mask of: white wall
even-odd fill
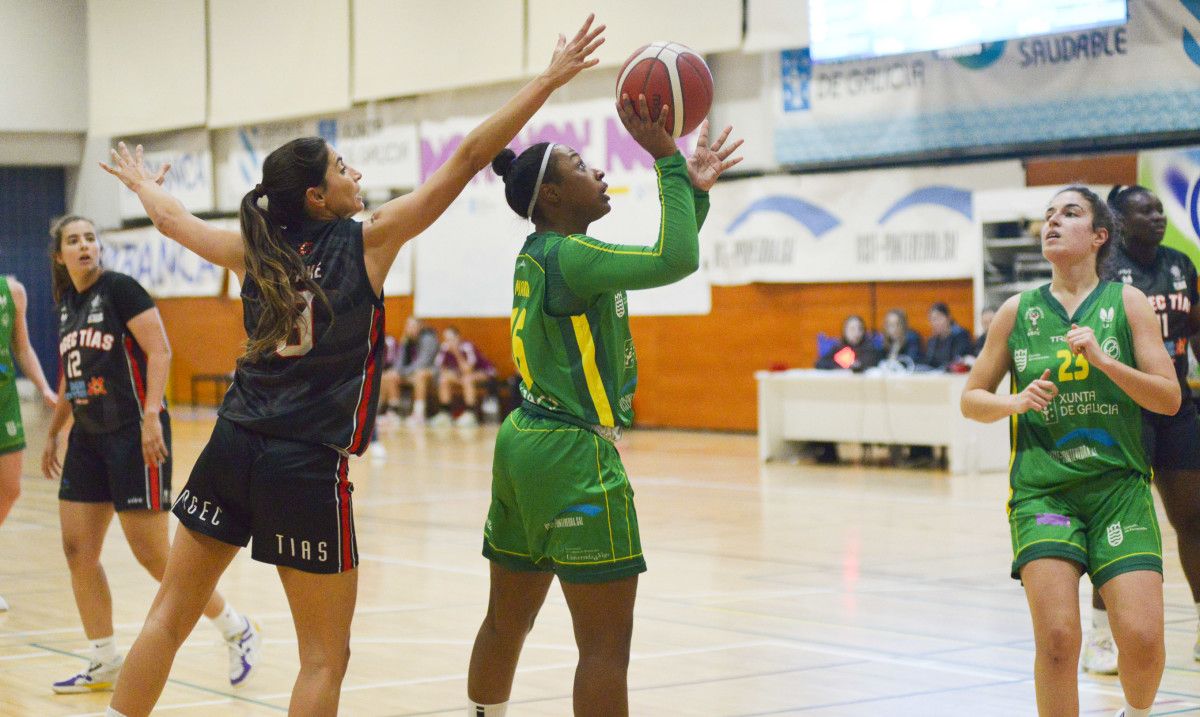
[[[0,83],[0,132],[83,132],[87,127],[86,42],[86,14],[83,0],[0,0],[0,65],[4,76]]]

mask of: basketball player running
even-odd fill
[[[13,277],[0,276],[0,524],[2,524],[20,495],[20,482],[23,454],[26,443],[16,383],[16,366],[20,366],[22,373],[34,383],[46,406],[53,409],[58,396],[49,385],[30,343],[26,319],[27,295],[23,285]],[[8,610],[8,603],[0,596],[0,612]]]
[[[347,456],[364,452],[373,429],[384,347],[382,285],[400,247],[434,222],[468,183],[517,133],[557,87],[599,61],[588,57],[603,41],[590,16],[569,43],[561,35],[549,67],[464,139],[451,158],[414,192],[385,203],[363,224],[350,218],[363,209],[356,172],[321,138],[297,138],[274,151],[264,161],[262,182],[242,198],[240,233],[216,228],[191,215],[153,180],[140,155],[120,146],[107,170],[136,192],[159,231],[212,262],[229,268],[242,278],[244,321],[249,340],[211,437],[174,509],[183,526],[175,539],[164,580],[116,690],[110,714],[142,717],[151,711],[167,679],[173,657],[199,615],[203,600],[238,550],[253,539],[252,558],[276,565],[290,604],[298,638],[300,669],[291,695],[290,715],[335,715],[350,652],[349,639],[357,587],[357,558]]]
[[[468,682],[471,716],[504,716],[521,648],[556,574],[571,612],[579,654],[573,697],[575,714],[612,717],[629,713],[626,680],[638,573],[645,571],[632,492],[614,442],[631,423],[637,364],[629,327],[626,290],[663,286],[684,278],[699,266],[698,229],[708,210],[707,193],[721,173],[741,161],[731,156],[742,142],[725,146],[730,127],[710,146],[705,122],[694,154],[686,161],[664,128],[667,111],[651,122],[643,96],[636,115],[627,96],[617,110],[630,135],[654,157],[662,206],[658,241],[652,246],[606,244],[586,236],[588,226],[611,210],[602,171],[588,167],[577,152],[566,146],[541,142],[518,156],[506,149],[492,164],[503,178],[508,206],[536,225],[516,259],[511,336],[513,357],[521,375],[522,405],[502,423],[495,448],[491,505],[484,530],[483,553],[490,561],[491,589],[488,609],[474,644]]]
[[[1132,285],[1145,293],[1160,322],[1161,338],[1172,360],[1184,399],[1180,411],[1172,416],[1143,411],[1145,448],[1169,520],[1175,529],[1183,571],[1191,588],[1193,600],[1200,616],[1200,421],[1187,384],[1189,338],[1200,331],[1200,295],[1197,291],[1197,271],[1191,260],[1182,252],[1161,245],[1167,224],[1161,200],[1147,188],[1139,186],[1117,186],[1110,193],[1107,201],[1121,224],[1120,239],[1102,272],[1106,279]],[[1082,660],[1085,670],[1102,674],[1114,674],[1117,670],[1117,654],[1102,597],[1093,591],[1092,633],[1087,641]],[[1200,629],[1192,656],[1200,661]]]
[[[170,422],[163,397],[171,353],[158,310],[149,295],[132,277],[100,267],[101,249],[93,222],[80,216],[65,216],[51,227],[53,288],[58,307],[61,375],[59,400],[51,418],[42,466],[47,479],[62,474],[59,494],[63,547],[71,574],[75,601],[90,645],[89,666],[80,673],[53,684],[56,693],[76,693],[111,690],[122,665],[114,640],[111,593],[99,556],[115,510],[134,556],[156,580],[162,581],[169,551],[168,518],[171,485]],[[212,619],[228,646],[230,684],[242,684],[256,663],[261,640],[255,625],[236,611],[210,588],[201,601],[204,614]],[[70,417],[74,417],[64,460],[59,463],[58,436]]]
[[[1161,539],[1149,487],[1150,470],[1142,444],[1142,408],[1169,415],[1178,411],[1181,394],[1155,318],[1143,293],[1134,287],[1100,280],[1097,271],[1115,236],[1113,218],[1105,202],[1085,187],[1068,187],[1052,197],[1041,233],[1043,254],[1053,267],[1051,283],[1008,299],[999,310],[961,398],[965,417],[987,422],[1011,417],[1013,449],[1008,510],[1014,553],[1012,576],[1023,581],[1032,617],[1035,641],[1035,683],[1039,715],[1078,715],[1077,668],[1081,638],[1077,583],[1085,571],[1110,608],[1113,633],[1120,648],[1120,675],[1125,698],[1124,717],[1148,716],[1165,666]],[[1008,371],[1013,377],[1012,394],[996,395],[995,388]]]

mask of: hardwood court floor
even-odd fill
[[[1031,631],[1023,593],[1007,576],[1010,548],[1003,508],[1007,482],[1001,474],[961,477],[918,471],[757,463],[753,436],[636,431],[621,445],[635,489],[650,571],[641,578],[630,676],[633,715],[1009,715],[1033,715]],[[398,431],[385,435],[388,460],[356,459],[351,467],[362,565],[351,662],[342,700],[343,715],[464,715],[465,675],[471,644],[487,600],[487,565],[479,555],[494,429]],[[24,494],[0,535],[0,591],[13,607],[0,621],[0,715],[101,715],[108,695],[53,696],[48,685],[84,667],[83,644],[59,539],[55,486],[34,475],[42,420],[33,409]],[[261,622],[265,632],[265,662],[251,683],[233,691],[225,678],[225,652],[212,627],[202,622],[180,653],[157,711],[169,715],[269,715],[284,712],[297,665],[295,636],[275,572],[242,552],[219,585],[226,596]],[[524,652],[508,713],[515,715],[568,716],[575,652],[562,594],[554,587]],[[1172,533],[1167,536],[1167,669],[1155,714],[1200,714],[1200,664],[1190,658],[1197,619],[1180,572]],[[103,559],[113,589],[120,650],[133,641],[155,589],[113,527]],[[182,408],[175,414],[176,490],[183,482],[211,427],[211,417],[193,418]],[[1116,679],[1080,676],[1083,714],[1108,716],[1121,705]]]

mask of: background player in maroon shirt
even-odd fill
[[[165,684],[174,655],[199,616],[203,600],[236,553],[253,538],[253,558],[277,565],[297,630],[301,666],[289,704],[291,714],[332,715],[337,713],[341,683],[348,663],[350,627],[357,592],[355,537],[346,468],[348,454],[363,452],[372,429],[375,407],[382,353],[382,285],[401,246],[433,223],[480,170],[509,142],[556,89],[599,60],[587,58],[603,41],[590,16],[570,42],[561,35],[549,67],[465,138],[450,159],[413,192],[385,203],[363,224],[349,219],[363,209],[356,171],[318,137],[293,140],[271,153],[264,162],[263,181],[242,199],[240,232],[219,229],[193,216],[161,188],[143,164],[140,147],[132,154],[121,144],[106,169],[136,193],[159,231],[212,262],[230,269],[243,279],[243,304],[249,340],[211,438],[175,508],[183,526],[174,542],[164,581],[118,685],[110,711],[130,717],[148,715]],[[221,509],[221,521],[202,517],[199,504]],[[323,401],[324,411],[313,412],[313,401]]]

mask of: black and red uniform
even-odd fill
[[[307,223],[285,232],[285,240],[301,256],[306,272],[325,292],[333,313],[319,300],[305,294],[306,308],[288,340],[268,356],[241,361],[221,407],[214,431],[173,511],[188,528],[234,545],[245,546],[253,539],[252,557],[261,561],[317,573],[337,573],[356,567],[358,561],[348,474],[348,457],[366,450],[374,425],[384,348],[382,297],[374,293],[365,271],[361,222],[346,220]],[[248,274],[242,288],[244,323],[248,335],[254,336],[261,311],[260,289]]]
[[[169,457],[161,464],[146,465],[141,448],[141,424],[144,408],[147,370],[146,355],[126,326],[131,319],[155,307],[151,297],[135,279],[122,273],[105,270],[93,285],[80,293],[69,286],[59,305],[59,352],[66,389],[65,397],[72,405],[74,424],[70,432],[59,494],[61,500],[84,502],[112,502],[116,510],[142,509],[165,510],[169,506],[171,489],[170,422],[164,401],[160,416]]]

